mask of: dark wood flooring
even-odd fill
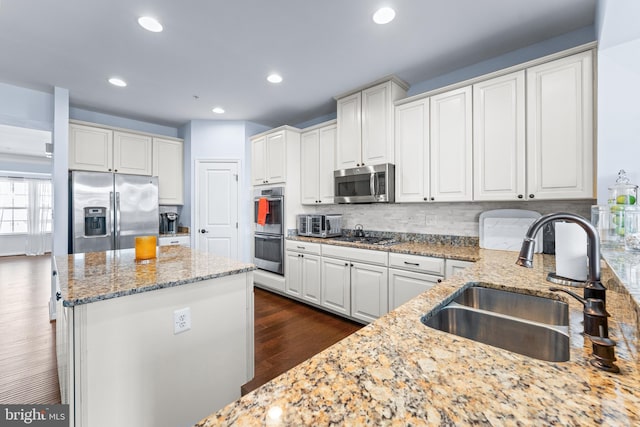
[[[0,257],[0,404],[47,404],[60,403],[55,350],[55,322],[49,322],[48,304],[50,293],[50,257],[46,255],[37,257],[16,256],[12,257]],[[362,325],[260,289],[255,289],[255,375],[253,380],[242,387],[242,394],[246,394],[361,328]]]
[[[255,287],[255,374],[254,379],[242,387],[242,395],[246,394],[330,346],[361,328],[363,325],[356,323],[261,289]]]
[[[51,259],[49,255],[33,257],[20,256],[0,257],[0,404],[43,404],[60,403],[55,351],[55,322],[50,322],[48,307],[50,296],[50,281]]]

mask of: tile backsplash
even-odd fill
[[[471,202],[445,203],[343,204],[320,206],[304,206],[302,211],[297,213],[316,213],[325,214],[334,213],[343,215],[343,229],[353,229],[356,224],[361,224],[365,230],[372,230],[407,233],[431,234],[461,236],[479,236],[479,216],[483,211],[498,209],[523,209],[535,211],[544,214],[555,212],[567,212],[577,214],[590,221],[590,208],[597,202],[592,199],[582,200],[508,202]]]

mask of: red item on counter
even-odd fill
[[[258,214],[257,223],[260,225],[265,225],[266,223],[266,217],[269,213],[269,203],[267,199],[265,198],[260,198],[258,202]]]

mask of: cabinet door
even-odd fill
[[[285,182],[286,180],[286,139],[284,130],[266,136],[266,180],[269,184]]]
[[[361,142],[362,138],[361,129],[361,92],[357,93],[341,99],[337,100],[337,136],[336,169],[345,169],[360,166],[361,162]]]
[[[266,156],[266,136],[251,139],[252,173],[252,184],[257,185],[266,184],[266,166],[265,162]]]
[[[396,184],[395,194],[396,202],[422,202],[428,200],[429,194],[429,98],[398,106],[395,110],[395,144],[396,174],[395,178]]]
[[[448,278],[452,276],[473,265],[473,262],[457,260],[447,259],[446,262],[446,267],[445,277]]]
[[[157,138],[153,138],[153,175],[158,177],[158,190],[159,204],[164,205],[180,205],[184,204],[184,197],[183,182],[184,178],[183,167],[183,142]]]
[[[431,198],[436,201],[472,201],[472,119],[471,86],[436,95],[431,97],[430,116],[431,120],[430,125],[431,136],[430,145],[430,164],[431,172],[430,187]]]
[[[527,69],[527,190],[529,198],[544,199],[594,198],[593,179],[593,97],[592,56],[591,52],[585,52]]]
[[[443,279],[441,277],[422,273],[419,273],[396,269],[389,269],[389,310],[393,310],[416,296],[429,289]]]
[[[351,314],[350,287],[350,269],[349,262],[344,260],[323,257],[321,261],[321,305],[331,310],[348,316]]]
[[[521,71],[476,84],[473,88],[473,106],[474,188],[473,200],[523,200],[525,196],[525,80],[524,71]]]
[[[298,297],[302,297],[302,265],[303,265],[301,253],[290,251],[286,251],[286,256],[285,293]]]
[[[334,170],[336,169],[335,162],[336,132],[336,124],[319,129],[319,168],[318,172],[319,198],[320,203],[327,204],[332,204],[334,201]]]
[[[392,120],[393,108],[390,98],[391,83],[389,82],[362,91],[362,165],[369,165],[380,164],[391,162],[388,155],[389,144],[393,144]]]
[[[152,175],[152,137],[144,135],[124,133],[116,131],[113,138],[113,168],[115,172],[126,174],[147,175]]]
[[[321,304],[321,257],[316,255],[302,254],[301,261],[302,259],[302,299],[318,304]]]
[[[68,168],[74,170],[82,170],[104,172],[111,172],[113,161],[113,133],[111,130],[75,124],[69,124],[69,161]]]
[[[351,314],[354,318],[368,322],[371,322],[388,312],[388,268],[359,263],[351,263],[351,295],[352,307]]]
[[[300,145],[301,157],[300,161],[301,191],[301,204],[316,204],[320,201],[319,194],[319,186],[320,164],[319,159],[320,153],[319,138],[321,137],[318,129],[312,131],[306,132],[301,135]]]

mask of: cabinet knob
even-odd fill
[[[353,267],[355,265],[351,263],[350,266]]]
[[[437,279],[437,282],[440,283],[442,282],[442,279]]]
[[[116,169],[114,169],[114,172],[118,172],[118,170]]]
[[[433,201],[436,199],[434,197],[430,197],[430,200]]]
[[[113,170],[110,168],[108,168],[108,171],[110,172]]]
[[[518,200],[519,199],[523,199],[524,196],[522,194],[518,194],[520,195],[517,195]]]
[[[300,257],[304,258],[304,254],[300,254]]]
[[[55,295],[56,295],[56,301],[59,301],[61,298],[61,292],[57,291]]]
[[[426,201],[427,201],[427,197],[424,197],[423,200]]]
[[[345,266],[349,266],[349,263],[345,263]]]
[[[359,163],[355,166],[359,167],[361,165]]]
[[[529,194],[529,198],[532,199],[536,196],[533,194]]]

